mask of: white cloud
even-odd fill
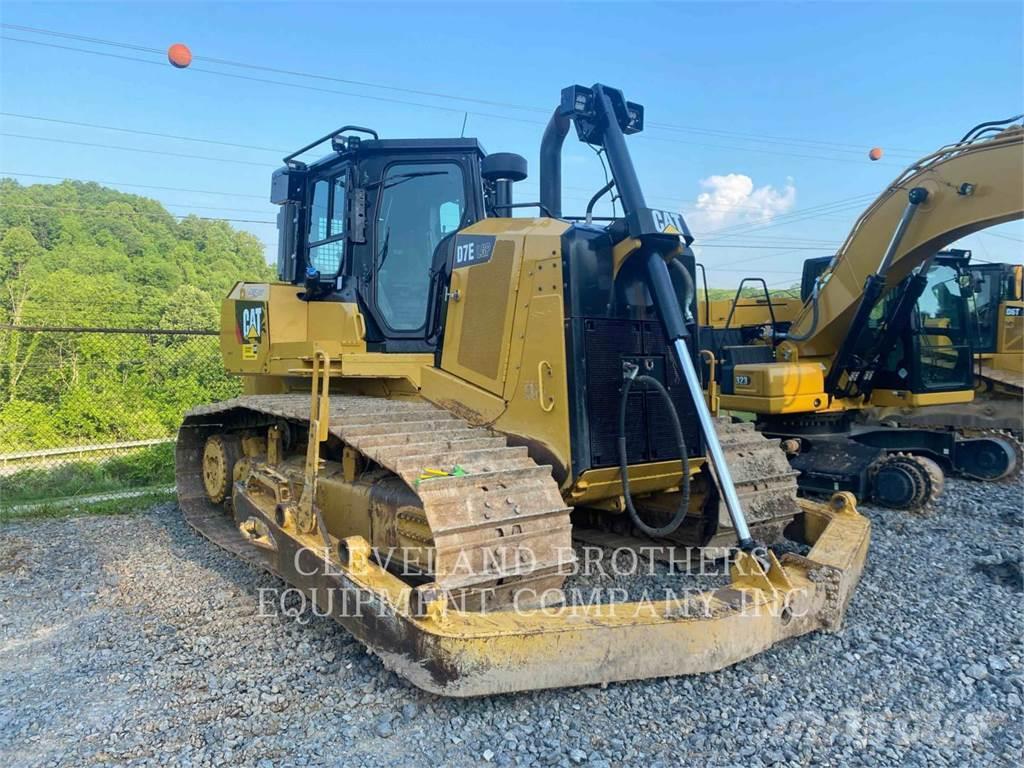
[[[771,185],[756,187],[752,178],[744,174],[731,173],[726,175],[713,175],[700,181],[700,185],[705,190],[698,195],[695,206],[686,213],[691,227],[695,234],[738,222],[766,222],[792,208],[796,199],[796,189],[792,179],[787,177],[785,186],[780,190]]]

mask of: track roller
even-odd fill
[[[216,505],[230,498],[235,464],[242,456],[241,440],[239,435],[223,434],[213,434],[204,443],[202,458],[202,478],[207,497]]]

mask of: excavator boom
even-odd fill
[[[799,358],[831,357],[849,335],[868,279],[876,273],[909,206],[908,197],[914,189],[924,190],[924,201],[917,204],[915,213],[907,223],[883,273],[886,291],[897,285],[924,261],[947,245],[971,233],[1024,216],[1024,128],[1018,125],[986,138],[946,146],[911,165],[861,214],[818,286],[790,328],[788,344],[792,344]]]

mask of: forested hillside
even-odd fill
[[[140,325],[167,327],[212,327],[219,301],[237,279],[270,278],[272,271],[264,262],[262,244],[251,234],[234,230],[227,222],[205,220],[192,216],[179,221],[154,200],[113,190],[94,183],[66,182],[55,185],[22,186],[12,179],[0,179],[0,282],[5,287],[0,302],[0,322],[34,323],[38,321],[80,325]]]
[[[0,325],[185,329],[216,328],[219,302],[237,279],[268,279],[273,272],[264,262],[262,245],[253,235],[235,230],[225,222],[189,217],[179,221],[154,200],[84,182],[25,186],[3,178],[0,191]],[[215,338],[63,332],[16,332],[2,327],[0,331],[0,453],[94,441],[117,441],[172,434],[183,410],[196,403],[231,394],[238,384],[222,374]]]

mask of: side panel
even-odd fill
[[[568,480],[570,457],[569,404],[568,393],[568,360],[564,336],[563,283],[560,234],[539,234],[527,238],[509,353],[508,373],[503,397],[508,401],[507,409],[495,426],[510,436],[510,442],[527,445],[535,461],[552,465],[556,480],[561,484]]]
[[[999,306],[999,325],[997,341],[997,352],[1010,354],[1019,356],[1024,354],[1024,302],[1016,301],[1006,302]]]
[[[568,224],[554,219],[491,219],[468,228],[456,241],[457,250],[449,296],[440,371],[424,371],[422,395],[476,424],[487,424],[507,435],[511,444],[526,445],[535,461],[550,465],[560,484],[568,478],[570,450],[567,354],[565,346],[561,257],[561,236]],[[488,256],[481,256],[480,247],[494,241]]]
[[[494,234],[496,222],[492,220],[469,229],[455,238],[455,258],[449,290],[445,336],[441,362],[442,369],[500,396],[504,391],[509,342],[518,289],[519,272],[522,259],[523,237],[515,234]]]

